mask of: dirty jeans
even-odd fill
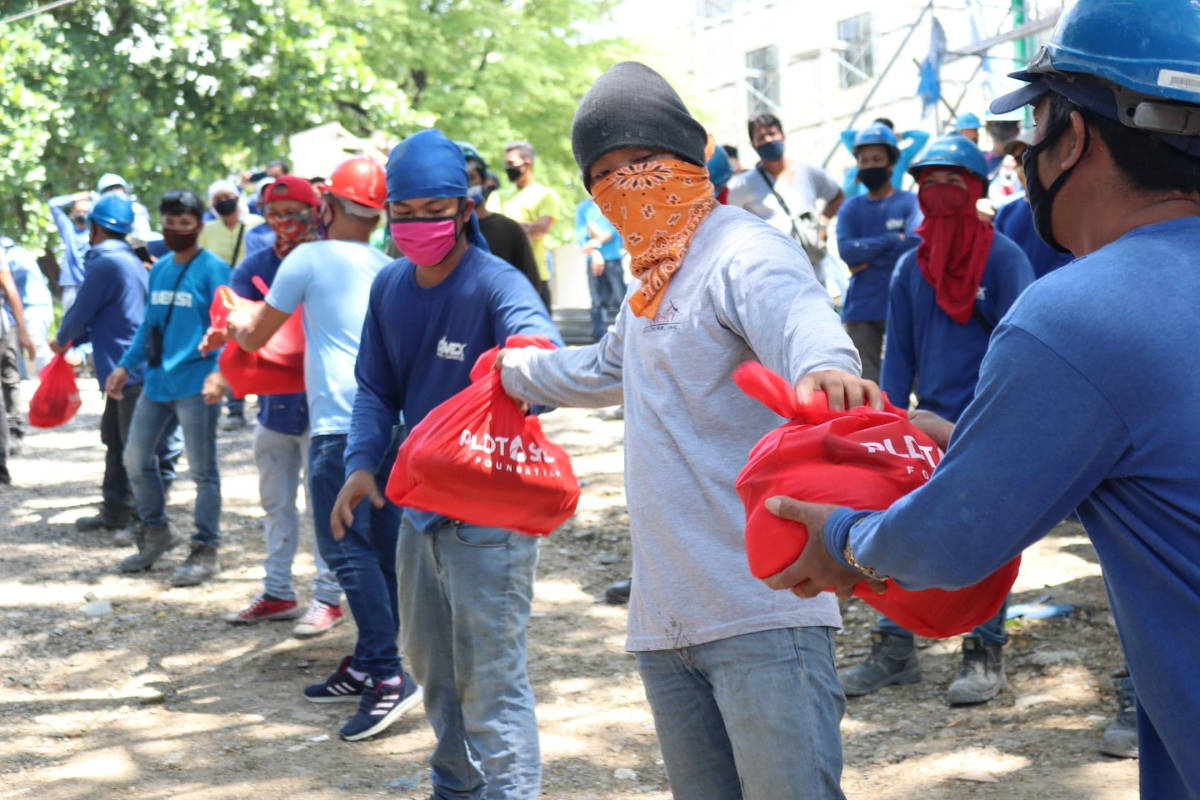
[[[527,673],[526,639],[538,551],[537,539],[505,530],[449,521],[429,533],[418,530],[406,513],[401,526],[398,552],[401,622],[404,650],[414,677],[423,687],[426,714],[438,741],[431,759],[433,795],[438,800],[535,800],[540,793],[541,769],[534,697]]]
[[[296,600],[292,585],[292,567],[300,536],[300,515],[296,504],[303,473],[307,471],[309,439],[307,432],[297,435],[281,433],[258,424],[254,430],[253,449],[259,480],[260,503],[265,513],[266,555],[263,565],[265,573],[264,593],[283,600]],[[341,588],[337,578],[322,559],[314,539],[313,558],[317,573],[313,581],[313,595],[315,599],[332,606],[340,605]]]
[[[802,797],[808,800],[845,800],[840,787],[842,752],[839,725],[846,703],[834,665],[832,628],[800,627],[760,631],[679,649],[637,652],[637,664],[651,709],[673,796],[679,800],[777,800],[782,797]]]

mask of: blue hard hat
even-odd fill
[[[131,201],[124,197],[110,194],[100,198],[93,207],[88,216],[89,221],[94,222],[97,226],[122,235],[128,235],[133,228],[134,215]]]
[[[908,172],[914,179],[918,179],[919,172],[926,167],[958,167],[966,170],[983,180],[985,189],[988,183],[988,170],[985,158],[981,150],[972,142],[959,133],[949,133],[938,138],[932,143],[918,161],[911,165]]]
[[[881,145],[888,149],[894,163],[899,157],[898,141],[893,131],[885,124],[878,122],[874,122],[863,129],[856,135],[853,148],[855,155],[857,155],[858,148],[869,145]]]
[[[717,145],[706,164],[710,181],[717,192],[727,185],[733,174],[733,170],[728,157],[723,147]]]
[[[474,160],[478,162],[482,167],[483,173],[487,172],[488,166],[486,161],[472,144],[468,142],[459,140],[455,142],[461,151],[465,160],[469,161]]]
[[[968,129],[977,129],[981,127],[981,122],[979,118],[975,113],[967,112],[957,116],[954,122],[953,129],[957,131]]]
[[[1200,113],[1190,106],[1200,105],[1200,10],[1192,0],[1079,0],[1062,13],[1051,37],[1025,69],[1009,75],[1029,84],[992,102],[991,110],[999,113],[1034,103],[1048,91],[1061,94],[1077,104],[1131,127],[1161,134],[1167,142],[1194,155],[1200,155]]]

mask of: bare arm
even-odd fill
[[[522,223],[528,235],[532,238],[544,236],[555,223],[555,218],[549,215],[545,215],[533,221],[526,223]]]
[[[229,338],[237,342],[244,350],[252,352],[263,347],[287,320],[292,315],[265,303],[252,316],[245,313],[232,313],[228,319],[226,332]]]
[[[36,349],[26,327],[23,312],[23,308],[15,282],[10,271],[6,268],[0,270],[0,286],[7,300],[8,305],[16,324],[20,346],[32,361],[35,357]]]

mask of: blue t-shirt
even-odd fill
[[[5,250],[4,255],[8,260],[8,265],[11,272],[24,308],[39,307],[51,307],[53,302],[47,278],[38,265],[35,256],[24,247],[14,246]]]
[[[947,454],[928,483],[878,514],[837,510],[825,527],[826,546],[839,558],[849,538],[856,560],[911,587],[970,585],[1017,555],[1075,509],[1095,546],[1136,691],[1142,799],[1200,798],[1200,750],[1195,743],[1195,723],[1200,717],[1200,638],[1193,634],[1200,616],[1200,474],[1194,453],[1200,452],[1200,348],[1179,346],[1200,338],[1200,269],[1200,218],[1192,217],[1138,228],[1038,281],[1024,293],[995,332],[981,369],[976,396],[956,426]]]
[[[85,256],[86,271],[75,302],[62,317],[55,339],[60,346],[87,340],[92,342],[96,376],[102,390],[107,379],[129,347],[144,317],[149,274],[128,243],[122,240],[108,239],[93,247]],[[127,383],[136,384],[142,382],[142,370],[131,370]]]
[[[305,392],[259,396],[258,422],[268,429],[290,435],[300,435],[308,429],[308,409]],[[230,286],[239,296],[258,301],[265,300],[264,296],[254,284],[253,278],[258,276],[269,288],[273,282],[281,260],[272,247],[250,250],[245,259],[233,270]],[[251,232],[270,226],[261,225],[251,229]]]
[[[977,314],[964,325],[950,318],[937,304],[935,291],[922,275],[914,250],[900,258],[891,282],[887,320],[887,339],[881,370],[881,387],[895,405],[906,408],[910,388],[917,379],[918,407],[955,421],[973,398],[981,360],[988,347],[989,335],[1018,297],[1033,280],[1032,270],[1021,249],[1001,234],[995,234],[975,303]]]
[[[1035,233],[1031,208],[1023,192],[1000,207],[996,212],[994,223],[995,229],[1012,239],[1025,253],[1029,259],[1036,279],[1041,277],[1073,260],[1074,256],[1070,253],[1060,253],[1049,246]]]
[[[915,193],[903,190],[898,190],[878,201],[866,195],[850,198],[840,208],[837,217],[837,236],[839,256],[851,268],[866,263],[867,268],[852,275],[843,302],[842,318],[846,322],[885,320],[887,312],[889,282],[898,258],[919,245],[920,239],[914,232],[923,219]]]
[[[577,205],[575,220],[575,230],[577,244],[582,245],[593,237],[588,229],[590,224],[602,232],[608,232],[612,237],[598,248],[602,257],[606,261],[620,260],[624,252],[622,238],[610,221],[606,218],[591,198],[586,198]]]
[[[346,434],[349,430],[356,389],[354,372],[372,281],[389,260],[386,255],[364,243],[339,240],[325,240],[298,245],[280,264],[266,301],[272,307],[290,314],[303,304],[303,321],[306,339],[305,377],[312,435]]]
[[[347,475],[358,469],[376,470],[387,449],[392,429],[401,415],[411,431],[430,410],[469,385],[469,372],[480,354],[517,333],[540,334],[562,347],[562,340],[535,290],[521,272],[497,257],[471,245],[450,275],[439,285],[425,289],[417,284],[414,264],[404,257],[386,266],[372,286],[356,371],[358,390],[345,457]],[[408,512],[421,530],[436,526],[440,517],[424,512]]]
[[[202,356],[198,348],[210,324],[209,310],[217,287],[229,283],[230,269],[225,262],[208,250],[200,249],[190,262],[178,263],[173,253],[158,260],[149,274],[148,299],[145,316],[120,363],[131,375],[145,365],[144,392],[152,401],[164,402],[199,394],[208,375],[217,369],[218,351]],[[163,331],[163,354],[161,363],[153,368],[146,365],[145,342],[151,328]]]

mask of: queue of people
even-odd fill
[[[1200,367],[1176,342],[1192,329],[1199,279],[1189,264],[1200,228],[1200,92],[1178,70],[1200,71],[1190,27],[1165,24],[1179,15],[1200,22],[1183,0],[1158,0],[1136,21],[1101,0],[1078,0],[1031,67],[1015,74],[1026,86],[992,103],[996,147],[986,154],[967,135],[980,121],[965,118],[914,156],[882,119],[853,134],[858,191],[850,195],[824,171],[787,156],[784,123],[768,114],[747,123],[759,164],[740,173],[662,76],[636,61],[616,64],[582,98],[570,130],[572,150],[590,198],[576,210],[576,232],[594,288],[591,346],[502,349],[495,362],[504,391],[532,408],[625,406],[627,500],[633,550],[628,634],[676,799],[843,798],[840,724],[848,698],[921,679],[912,633],[882,617],[865,661],[837,672],[833,636],[842,623],[836,597],[863,580],[896,581],[907,588],[967,586],[1017,554],[1070,514],[1078,514],[1099,555],[1128,662],[1130,699],[1144,798],[1200,798],[1200,758],[1191,743],[1200,650],[1181,630],[1200,608],[1200,489],[1185,446],[1200,437],[1192,408]],[[404,433],[467,384],[476,356],[520,333],[562,341],[551,319],[545,237],[561,212],[533,175],[536,152],[524,141],[505,147],[505,172],[519,190],[502,213],[486,208],[495,178],[476,149],[430,128],[397,143],[384,168],[366,156],[346,160],[319,189],[283,170],[254,192],[270,244],[247,246],[256,221],[234,184],[214,182],[205,201],[189,190],[168,191],[159,205],[166,252],[148,272],[130,240],[138,214],[128,196],[73,197],[58,223],[80,266],[65,316],[49,347],[62,354],[87,337],[107,399],[100,432],[107,451],[102,506],[89,529],[131,528],[136,551],[117,566],[129,575],[147,570],[183,540],[165,508],[178,427],[197,494],[188,553],[169,582],[196,586],[220,572],[221,490],[216,446],[219,410],[228,390],[217,363],[222,346],[257,351],[298,312],[306,335],[304,393],[261,396],[253,445],[267,538],[262,591],[227,618],[231,624],[297,619],[296,636],[320,635],[343,620],[342,595],[358,628],[355,645],[324,681],[297,692],[310,702],[358,704],[339,732],[348,742],[373,737],[422,702],[437,742],[430,759],[434,798],[536,798],[541,792],[541,756],[526,646],[537,559],[536,538],[392,504],[380,490]],[[835,411],[892,401],[947,451],[928,484],[876,513],[772,497],[768,510],[807,526],[811,537],[796,563],[760,582],[745,570],[744,512],[732,482],[747,452],[779,419],[735,388],[729,374],[750,359],[786,377],[802,403],[822,391]],[[1004,609],[962,639],[963,667],[946,692],[950,704],[986,703],[1004,689]],[[317,573],[305,612],[292,585],[301,482],[313,513]],[[1018,154],[1026,199],[993,215],[986,204],[997,158]],[[829,222],[851,274],[839,317],[824,283]],[[0,275],[18,345],[35,357],[28,323],[10,268]],[[208,311],[221,284],[260,304],[215,328]],[[1039,125],[1023,137],[1002,116],[1029,104]],[[370,244],[383,221],[395,260]],[[1153,72],[1129,55],[1150,41]],[[1106,35],[1132,23],[1140,36]]]

